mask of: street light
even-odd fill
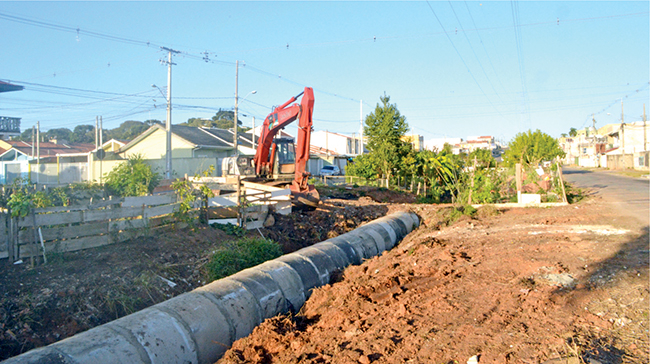
[[[237,86],[236,88],[235,106],[234,111],[234,151],[235,155],[238,155],[238,105]],[[258,92],[254,90],[250,92],[247,95],[241,99],[243,101],[249,96]]]

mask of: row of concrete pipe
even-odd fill
[[[38,348],[7,360],[1,364],[28,363],[93,363],[215,363],[235,341],[250,334],[254,328],[266,319],[290,311],[297,312],[309,297],[313,289],[328,284],[334,272],[339,271],[352,264],[359,264],[393,247],[420,224],[418,217],[415,213],[399,212],[373,221],[347,233],[242,271],[145,309],[42,348]]]

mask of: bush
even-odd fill
[[[245,269],[255,266],[264,262],[278,257],[282,255],[282,250],[278,243],[271,240],[259,238],[248,238],[230,242],[223,248],[214,253],[210,260],[206,265],[206,277],[208,281],[212,281],[226,277]]]
[[[145,163],[141,155],[137,154],[132,156],[125,162],[119,164],[110,172],[106,176],[105,184],[109,191],[114,194],[122,197],[131,196],[142,196],[151,194],[162,178],[152,170],[151,166]]]

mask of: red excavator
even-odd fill
[[[277,107],[266,117],[261,130],[255,157],[239,156],[224,159],[224,171],[228,174],[240,175],[247,180],[277,185],[286,185],[290,183],[291,194],[295,204],[316,207],[320,201],[319,193],[313,186],[307,183],[310,173],[304,170],[309,159],[310,140],[313,122],[312,117],[314,102],[313,88],[305,87],[304,91]],[[280,130],[299,118],[297,141],[295,149],[292,138],[276,136]],[[300,104],[294,103],[301,95],[302,97]]]

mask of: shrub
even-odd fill
[[[271,240],[259,238],[246,238],[230,242],[223,248],[214,253],[210,260],[206,265],[206,272],[207,280],[211,281],[227,277],[244,269],[249,268],[278,257],[282,255],[282,250],[278,243]]]
[[[125,162],[119,164],[110,172],[106,175],[105,185],[111,193],[124,197],[127,196],[143,196],[152,193],[154,188],[157,186],[161,179],[159,175],[152,170],[151,166],[146,163],[141,155],[137,154],[132,156]]]

